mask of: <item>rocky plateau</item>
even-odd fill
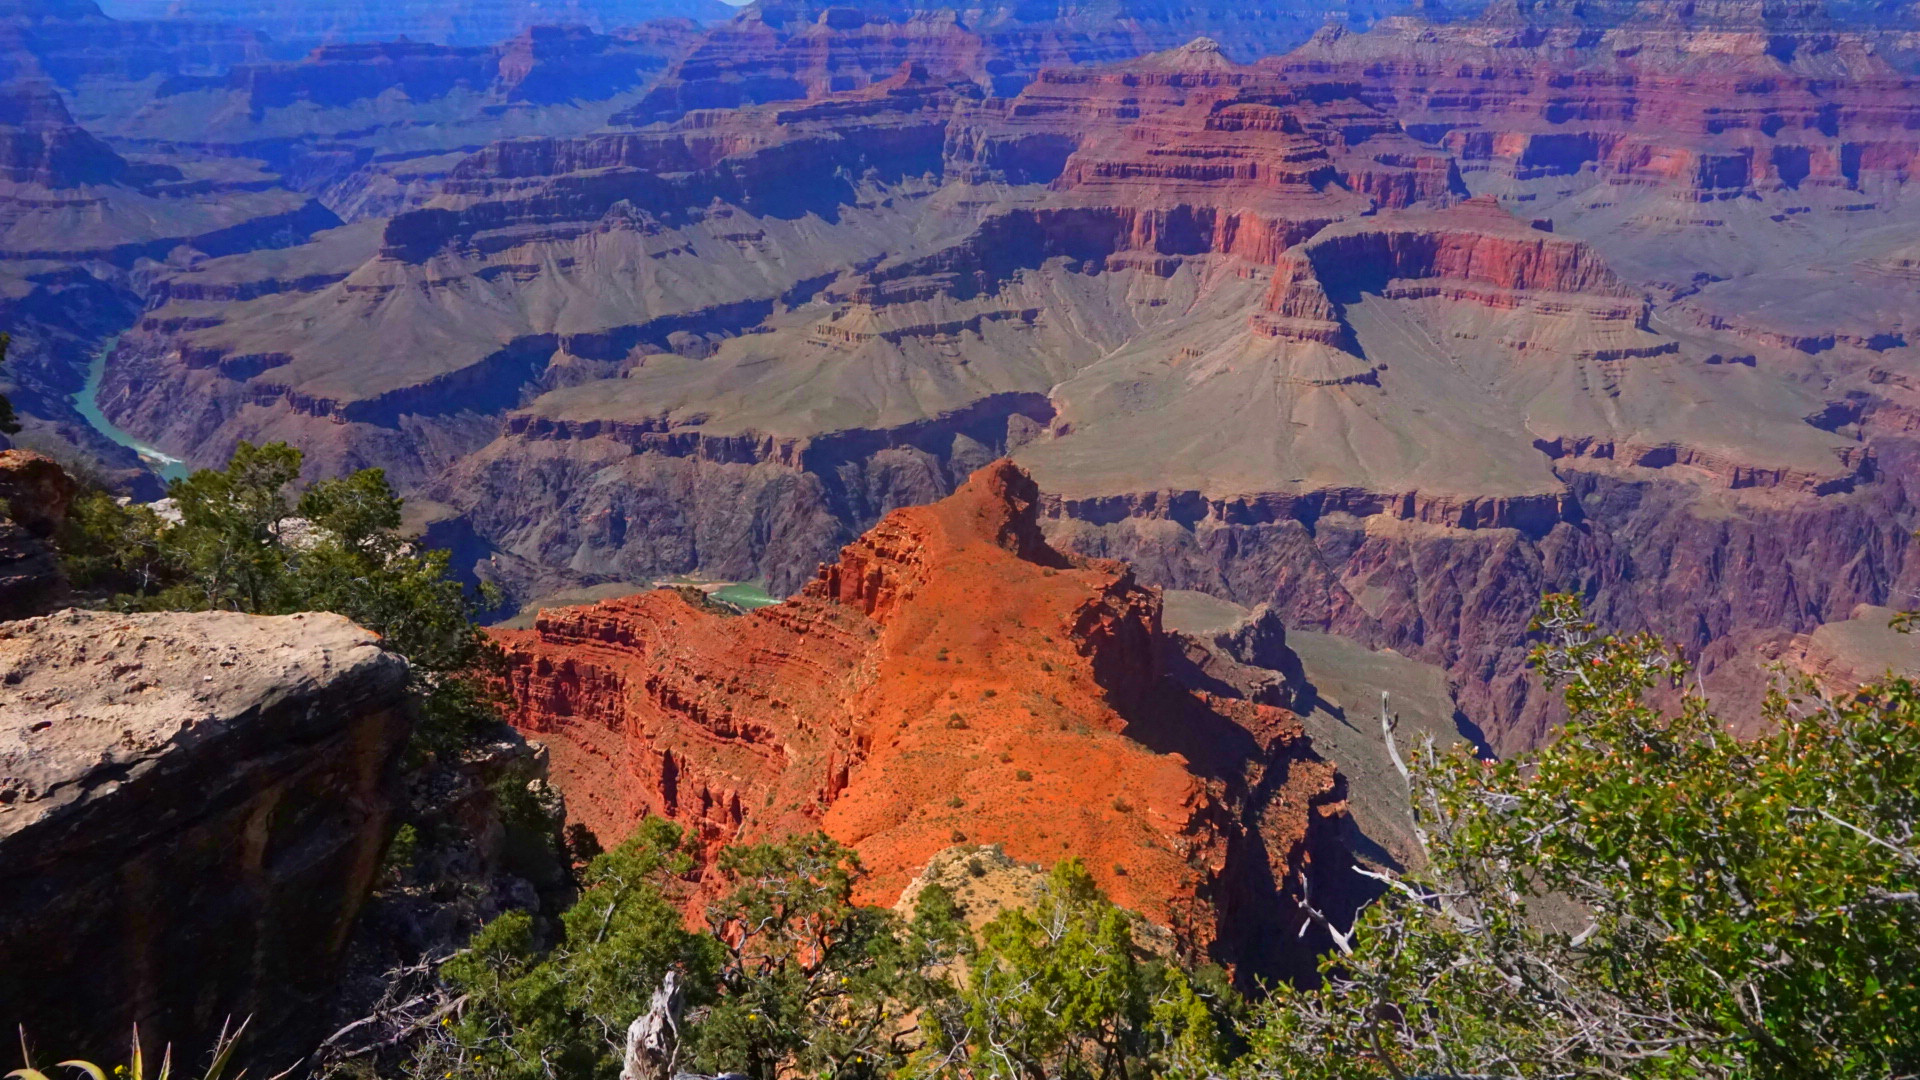
[[[1763,664],[1867,606],[1899,606],[1920,587],[1914,556],[1920,218],[1908,186],[1920,149],[1913,13],[1846,3],[1497,3],[1483,11],[1127,2],[956,6],[765,2],[719,24],[527,31],[505,44],[351,43],[290,59],[229,26],[108,20],[72,2],[17,22],[46,90],[13,109],[12,176],[37,199],[240,211],[226,231],[131,229],[19,263],[6,311],[23,344],[10,368],[35,446],[139,467],[70,411],[88,351],[105,352],[96,399],[108,419],[153,449],[198,465],[218,464],[240,439],[295,441],[321,473],[383,466],[475,576],[503,585],[515,600],[694,573],[792,594],[889,512],[942,499],[977,468],[1008,455],[1033,476],[1048,542],[1062,552],[1127,560],[1143,583],[1207,595],[1443,671],[1456,706],[1499,752],[1537,744],[1557,718],[1525,670],[1526,625],[1542,591],[1575,590],[1611,625],[1656,629],[1696,656],[1716,693],[1752,695]],[[112,42],[160,40],[152,25],[203,51],[145,76],[92,61]],[[29,199],[21,235],[91,235]]]

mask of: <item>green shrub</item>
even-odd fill
[[[17,434],[21,429],[10,401],[4,394],[0,394],[0,435]],[[7,352],[11,342],[10,336],[0,332],[0,365],[4,365]]]
[[[1198,1077],[1215,1074],[1225,1063],[1225,1047],[1214,1011],[1177,964],[1143,953],[1134,940],[1134,919],[1104,898],[1079,860],[1067,860],[1052,871],[1039,909],[1004,911],[985,927],[963,992],[926,1014],[927,1045],[915,1060],[916,1070],[931,1075],[984,1078]]]
[[[401,503],[378,468],[298,488],[302,453],[286,444],[240,444],[225,470],[201,470],[169,486],[180,520],[169,524],[147,506],[122,505],[105,491],[90,491],[77,500],[59,544],[69,576],[81,588],[107,591],[114,606],[152,610],[235,610],[265,615],[324,610],[341,614],[376,632],[409,661],[423,706],[420,745],[426,749],[450,749],[476,724],[498,717],[498,705],[483,675],[498,659],[474,620],[486,596],[473,596],[451,575],[448,552],[423,549],[401,530]]]
[[[590,863],[579,900],[561,917],[560,940],[544,950],[535,939],[533,918],[522,911],[502,915],[477,934],[464,954],[446,962],[442,976],[468,999],[466,1009],[444,1038],[428,1042],[414,1062],[414,1075],[437,1077],[450,1070],[457,1076],[525,1080],[541,1077],[584,1078],[617,1076],[623,1035],[628,1023],[647,1008],[649,996],[671,966],[684,972],[697,1004],[709,998],[723,954],[714,938],[688,931],[666,890],[693,866],[677,826],[651,818],[633,839]]]
[[[1748,741],[1733,737],[1687,677],[1689,670],[1653,638],[1602,636],[1568,597],[1550,597],[1537,627],[1547,638],[1534,657],[1543,676],[1564,687],[1571,721],[1559,739],[1535,754],[1494,765],[1425,748],[1407,770],[1430,867],[1390,882],[1387,897],[1367,909],[1326,965],[1323,988],[1279,993],[1261,1008],[1247,1075],[1312,1078],[1433,1075],[1763,1078],[1908,1076],[1920,1069],[1920,875],[1920,688],[1900,678],[1831,700],[1806,681],[1770,693],[1762,710],[1768,733]],[[1649,702],[1656,688],[1674,695],[1670,709]]]

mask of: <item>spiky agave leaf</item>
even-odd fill
[[[234,1053],[235,1049],[250,1021],[250,1017],[242,1021],[238,1028],[229,1032],[228,1026],[231,1022],[230,1016],[223,1024],[222,1031],[216,1043],[215,1056],[205,1075],[203,1080],[220,1080]]]
[[[80,1060],[59,1061],[58,1066],[73,1068],[84,1073],[92,1080],[108,1080],[107,1074],[101,1067],[91,1062]]]

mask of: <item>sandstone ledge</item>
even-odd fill
[[[376,636],[335,615],[123,614],[70,610],[0,626],[0,860],[13,884],[0,904],[0,1024],[23,1024],[38,1045],[60,1055],[114,1053],[135,1020],[152,1043],[175,1041],[182,1052],[198,1053],[226,1016],[255,1016],[250,1042],[261,1056],[302,1025],[303,1005],[327,990],[335,961],[377,871],[396,797],[399,754],[410,728],[405,661],[381,648]]]

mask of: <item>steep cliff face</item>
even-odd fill
[[[212,96],[219,127],[201,138],[244,132],[234,111],[242,108],[258,139],[285,127],[270,120],[278,111],[298,106],[304,114],[300,136],[317,140],[334,116],[341,125],[378,116],[380,94],[396,94],[417,107],[443,101],[459,111],[441,120],[470,121],[477,118],[460,115],[467,100],[489,98],[498,105],[604,101],[642,86],[665,67],[675,47],[698,36],[693,25],[668,23],[603,35],[579,26],[532,26],[505,40],[484,45],[452,46],[409,40],[323,45],[297,61],[237,65],[222,75],[172,78],[159,89],[159,100],[131,121],[134,130],[147,135],[161,134],[171,114],[204,113]],[[424,132],[431,139],[451,133]]]
[[[787,445],[816,460],[839,453],[784,436],[926,444],[928,427],[982,442],[980,450],[934,450],[947,489],[968,469],[1017,444],[1012,431],[980,441],[975,417],[995,413],[1003,427],[1051,418],[1033,402],[1077,365],[1163,315],[1139,300],[1117,325],[1097,315],[1093,284],[1029,285],[1019,280],[1064,259],[1069,273],[1110,269],[1173,278],[1188,261],[1202,275],[1223,257],[1266,263],[1328,223],[1383,208],[1451,200],[1457,187],[1447,158],[1415,143],[1345,86],[1296,86],[1227,61],[1217,45],[1199,43],[1123,67],[1050,73],[1014,102],[991,102],[912,60],[866,88],[803,104],[695,113],[668,127],[573,138],[524,138],[494,143],[448,170],[433,204],[391,219],[376,255],[349,271],[336,243],[310,245],[257,290],[212,307],[198,267],[164,284],[165,298],[121,344],[105,384],[108,412],[168,451],[211,462],[239,439],[300,430],[326,468],[378,461],[411,485],[470,452],[479,422],[544,391],[601,383],[583,402],[627,396],[609,377],[641,375],[660,351],[702,358],[746,331],[772,332],[838,370],[867,350],[888,366],[927,370],[931,386],[890,408],[808,408],[696,435],[677,416],[607,415],[583,426],[570,403],[507,421],[507,444],[647,432],[650,450],[674,443],[709,460],[764,462],[760,448]],[[956,379],[944,354],[973,336],[1034,339],[990,344],[974,379]],[[883,495],[826,506],[857,529],[894,504]],[[644,394],[674,412],[705,413],[701,388]],[[431,339],[364,333],[374,325],[432,326]],[[787,583],[823,552],[762,569]],[[473,465],[462,463],[448,500],[465,506]],[[286,334],[309,310],[331,330]],[[488,529],[497,543],[520,551],[529,540]],[[1066,302],[1089,310],[1048,324]],[[1001,195],[990,201],[968,194],[978,184]],[[851,468],[872,471],[857,449]]]
[[[1566,472],[1571,493],[1563,518],[1542,528],[1440,527],[1337,514],[1256,520],[1228,510],[1186,524],[1147,515],[1098,524],[1063,517],[1050,523],[1057,543],[1098,555],[1135,561],[1148,581],[1272,603],[1290,627],[1326,630],[1441,666],[1452,676],[1463,711],[1481,725],[1495,750],[1510,754],[1538,744],[1558,721],[1557,705],[1526,671],[1527,627],[1544,591],[1581,593],[1605,625],[1650,627],[1699,657],[1709,690],[1743,702],[1766,684],[1765,659],[1785,638],[1849,618],[1858,604],[1883,604],[1920,586],[1911,532],[1916,525],[1915,446],[1906,442],[1881,444],[1883,480],[1848,495],[1754,499],[1626,470],[1614,473]]]
[[[1754,196],[1758,191],[1855,186],[1862,171],[1900,168],[1916,151],[1903,117],[1911,111],[1912,77],[1899,74],[1856,36],[1827,34],[1825,51],[1778,54],[1767,49],[1764,39],[1699,33],[1616,30],[1566,36],[1476,24],[1436,26],[1399,18],[1363,35],[1328,29],[1303,49],[1267,64],[1287,73],[1365,79],[1369,100],[1401,117],[1411,130],[1456,152],[1466,172],[1490,172],[1511,182],[1577,176],[1585,169],[1622,187],[1659,188],[1684,201],[1711,202]]]
[[[1162,275],[1173,272],[1180,256],[1228,255],[1265,265],[1330,221],[1419,202],[1447,203],[1458,191],[1449,158],[1406,137],[1390,119],[1360,99],[1357,86],[1281,79],[1229,60],[1217,42],[1204,39],[1123,64],[1049,69],[1003,109],[960,131],[954,157],[981,180],[1024,174],[1052,182],[1052,205],[1115,218],[1118,247]]]
[[[36,1045],[103,1060],[121,1052],[131,1023],[138,1022],[151,1054],[167,1041],[189,1059],[200,1052],[228,1017],[253,1016],[254,1046],[272,1048],[281,1037],[308,1037],[354,918],[372,886],[397,798],[399,752],[409,730],[404,662],[380,648],[374,636],[336,616],[134,615],[70,611],[0,626],[0,856],[14,878],[0,907],[0,1018],[29,1032]]]
[[[1326,23],[1368,23],[1386,6],[1368,1],[1253,6],[1209,0],[1106,0],[1092,4],[1025,0],[944,5],[883,0],[831,4],[802,0],[760,0],[731,22],[716,28],[623,120],[637,124],[678,118],[693,110],[812,98],[862,87],[883,79],[902,62],[920,63],[939,76],[967,78],[994,96],[1011,98],[1047,69],[1121,62],[1179,47],[1198,38],[1215,39],[1232,58],[1245,62],[1289,50]]]
[[[289,47],[234,24],[198,21],[174,10],[152,21],[106,18],[94,4],[23,2],[0,9],[0,248],[0,320],[15,337],[8,389],[41,444],[57,439],[97,462],[118,487],[152,497],[158,488],[133,453],[93,429],[69,401],[87,383],[87,363],[135,323],[144,306],[167,294],[159,282],[209,259],[300,245],[317,230],[414,208],[474,148],[505,136],[589,132],[634,100],[701,31],[684,18],[598,33],[578,26],[529,27],[511,40],[459,47],[412,41]]]
[[[52,83],[21,80],[0,88],[0,178],[19,184],[33,184],[50,188],[70,188],[87,183],[111,183],[124,173],[128,164],[108,147],[75,123]]]
[[[951,11],[890,17],[849,6],[802,14],[757,4],[731,22],[714,28],[636,105],[614,117],[614,123],[637,126],[678,119],[693,111],[818,98],[833,93],[861,89],[890,77],[904,63],[918,64],[945,77],[966,77],[987,69],[986,43],[962,25]]]
[[[1674,632],[1714,663],[1764,636],[1796,634],[1902,589],[1911,502],[1894,469],[1915,422],[1910,219],[1898,149],[1919,91],[1791,19],[1771,25],[1793,54],[1753,47],[1731,8],[1654,22],[1627,10],[1548,17],[1537,35],[1493,19],[1441,28],[1395,21],[1368,35],[1329,35],[1289,58],[1247,66],[1206,40],[1122,63],[1042,71],[1013,99],[983,97],[976,77],[953,78],[911,14],[765,7],[730,30],[819,45],[792,66],[806,101],[687,112],[671,123],[581,136],[500,140],[447,167],[431,205],[240,268],[208,264],[179,274],[109,365],[108,412],[170,452],[210,465],[241,438],[295,438],[323,471],[374,464],[460,513],[480,573],[529,598],[551,588],[643,581],[696,570],[792,593],[836,550],[898,507],[939,499],[984,462],[1011,453],[1037,477],[1060,545],[1132,555],[1143,581],[1196,588],[1418,655],[1475,685],[1474,716],[1505,750],[1540,738],[1550,707],[1522,675],[1526,614],[1543,588],[1601,589],[1623,620]],[[1657,534],[1712,568],[1747,564],[1749,536],[1728,519],[1810,539],[1819,566],[1851,581],[1845,596],[1809,578],[1792,589],[1819,602],[1729,602],[1725,618],[1688,619],[1726,580],[1644,560],[1637,546]],[[1860,153],[1858,175],[1749,184],[1723,199],[1676,154],[1847,154]],[[965,13],[940,34],[985,34]]]
[[[44,456],[23,450],[0,450],[0,621],[47,613],[67,598],[68,586],[51,538],[63,526],[77,486],[55,462]]]
[[[282,243],[296,242],[320,223],[334,224],[330,214],[296,193],[187,177],[180,169],[159,161],[129,161],[74,121],[62,94],[51,80],[35,77],[0,83],[0,181],[8,196],[0,206],[0,262],[12,264],[23,282],[46,276],[64,264],[92,260],[127,265],[137,259],[163,256],[179,244],[197,244],[210,251],[252,246],[245,237],[284,232]],[[9,300],[23,290],[10,282]]]
[[[1411,134],[1451,151],[1468,186],[1593,243],[1624,278],[1685,302],[1673,319],[1813,353],[1850,340],[1884,349],[1904,340],[1905,325],[1862,267],[1885,255],[1888,229],[1911,215],[1899,195],[1920,148],[1913,134],[1918,94],[1907,55],[1910,29],[1836,24],[1816,5],[1733,4],[1634,9],[1612,7],[1494,10],[1477,20],[1439,26],[1408,17],[1387,20],[1365,34],[1330,28],[1297,52],[1264,64],[1296,77],[1361,79],[1368,101],[1397,116]]]
[[[434,3],[413,2],[385,3],[356,0],[108,0],[108,13],[122,19],[181,19],[236,24],[264,31],[277,42],[312,43],[391,41],[398,39],[464,46],[488,46],[537,26],[579,25],[603,32],[664,18],[722,22],[735,12],[719,0],[628,0],[616,4],[607,0],[456,0]]]
[[[433,204],[389,219],[375,248],[345,275],[331,270],[344,247],[313,245],[299,255],[313,268],[275,279],[287,285],[238,304],[159,307],[122,343],[105,385],[106,408],[118,421],[199,461],[220,457],[239,439],[300,433],[323,470],[383,463],[403,485],[417,485],[495,433],[491,420],[540,390],[615,376],[643,355],[739,333],[812,293],[849,261],[874,260],[909,233],[925,172],[938,169],[945,118],[958,93],[909,73],[854,99],[728,116],[704,116],[667,130],[564,139],[530,138],[498,143],[454,167]],[[286,334],[292,311],[313,311],[334,329],[327,334]],[[895,183],[899,198],[865,198],[877,183],[870,166]],[[370,332],[375,322],[408,328],[399,336]],[[816,228],[820,215],[834,215],[842,230]],[[563,263],[575,271],[544,275],[538,267]]]
[[[50,78],[65,91],[107,97],[128,84],[190,71],[203,71],[266,58],[266,40],[258,33],[230,24],[181,20],[159,21],[124,21],[106,17],[93,0],[16,0],[0,7],[0,70]]]
[[[185,72],[161,80],[133,109],[119,103],[103,111],[101,134],[170,155],[183,169],[205,172],[216,164],[236,173],[249,161],[267,170],[255,179],[311,194],[345,220],[388,216],[428,201],[434,184],[474,148],[497,139],[533,134],[561,135],[595,130],[614,112],[631,105],[701,33],[696,23],[679,19],[599,33],[580,26],[530,26],[506,40],[455,46],[412,40],[323,44],[301,57],[234,64],[222,70]]]
[[[1118,901],[1177,931],[1190,949],[1259,972],[1300,972],[1295,909],[1280,896],[1303,871],[1331,892],[1343,889],[1343,789],[1333,766],[1314,755],[1293,715],[1275,707],[1190,693],[1160,675],[1160,600],[1118,564],[1072,560],[1047,547],[1037,527],[1038,492],[1019,470],[1003,462],[983,470],[947,501],[895,513],[850,546],[792,601],[734,619],[698,611],[671,591],[542,614],[535,630],[498,633],[508,657],[515,725],[552,748],[554,777],[574,812],[612,842],[652,813],[681,821],[711,848],[816,826],[856,848],[872,872],[864,899],[887,905],[936,854],[956,844],[1000,844],[1011,857],[1045,864],[1077,854]]]
[[[1915,650],[1911,638],[1892,627],[1896,609],[1861,604],[1845,619],[1826,623],[1807,634],[1794,636],[1780,651],[1781,658],[1812,677],[1830,693],[1844,694],[1889,676],[1920,677],[1920,650]]]
[[[1036,437],[1059,413],[1048,392],[1081,366],[1191,312],[1195,290],[1228,273],[1252,283],[1257,265],[1333,221],[1413,199],[1451,199],[1447,159],[1419,147],[1342,87],[1292,87],[1227,61],[1217,47],[1203,43],[1118,68],[1048,73],[1012,103],[979,102],[906,68],[886,84],[814,105],[692,117],[668,130],[563,142],[499,144],[461,167],[458,189],[496,201],[526,191],[512,210],[481,203],[438,218],[449,237],[464,238],[476,220],[524,221],[565,203],[575,169],[682,170],[669,190],[646,187],[656,206],[701,205],[711,174],[727,178],[717,193],[755,211],[753,248],[764,252],[785,238],[759,185],[767,161],[791,165],[800,153],[870,153],[869,128],[895,142],[910,134],[943,186],[934,198],[896,180],[874,227],[902,227],[890,251],[811,280],[761,314],[733,304],[760,332],[733,338],[718,319],[632,347],[616,381],[591,378],[549,394],[507,421],[504,437],[447,473],[441,498],[474,512],[479,529],[511,556],[545,562],[562,549],[579,572],[634,579],[695,568],[797,589],[817,561],[893,508],[943,496],[971,469]],[[660,216],[662,254],[700,243],[709,267],[732,255]],[[535,518],[493,493],[532,490],[557,501]],[[612,331],[591,346],[599,356],[638,336],[640,328]],[[815,192],[800,167],[787,168],[786,189]],[[969,194],[977,183],[1001,201],[984,204]],[[595,197],[640,194],[637,183]],[[698,362],[655,353],[663,345]],[[774,364],[779,390],[761,378]],[[847,214],[874,205],[857,196]]]

